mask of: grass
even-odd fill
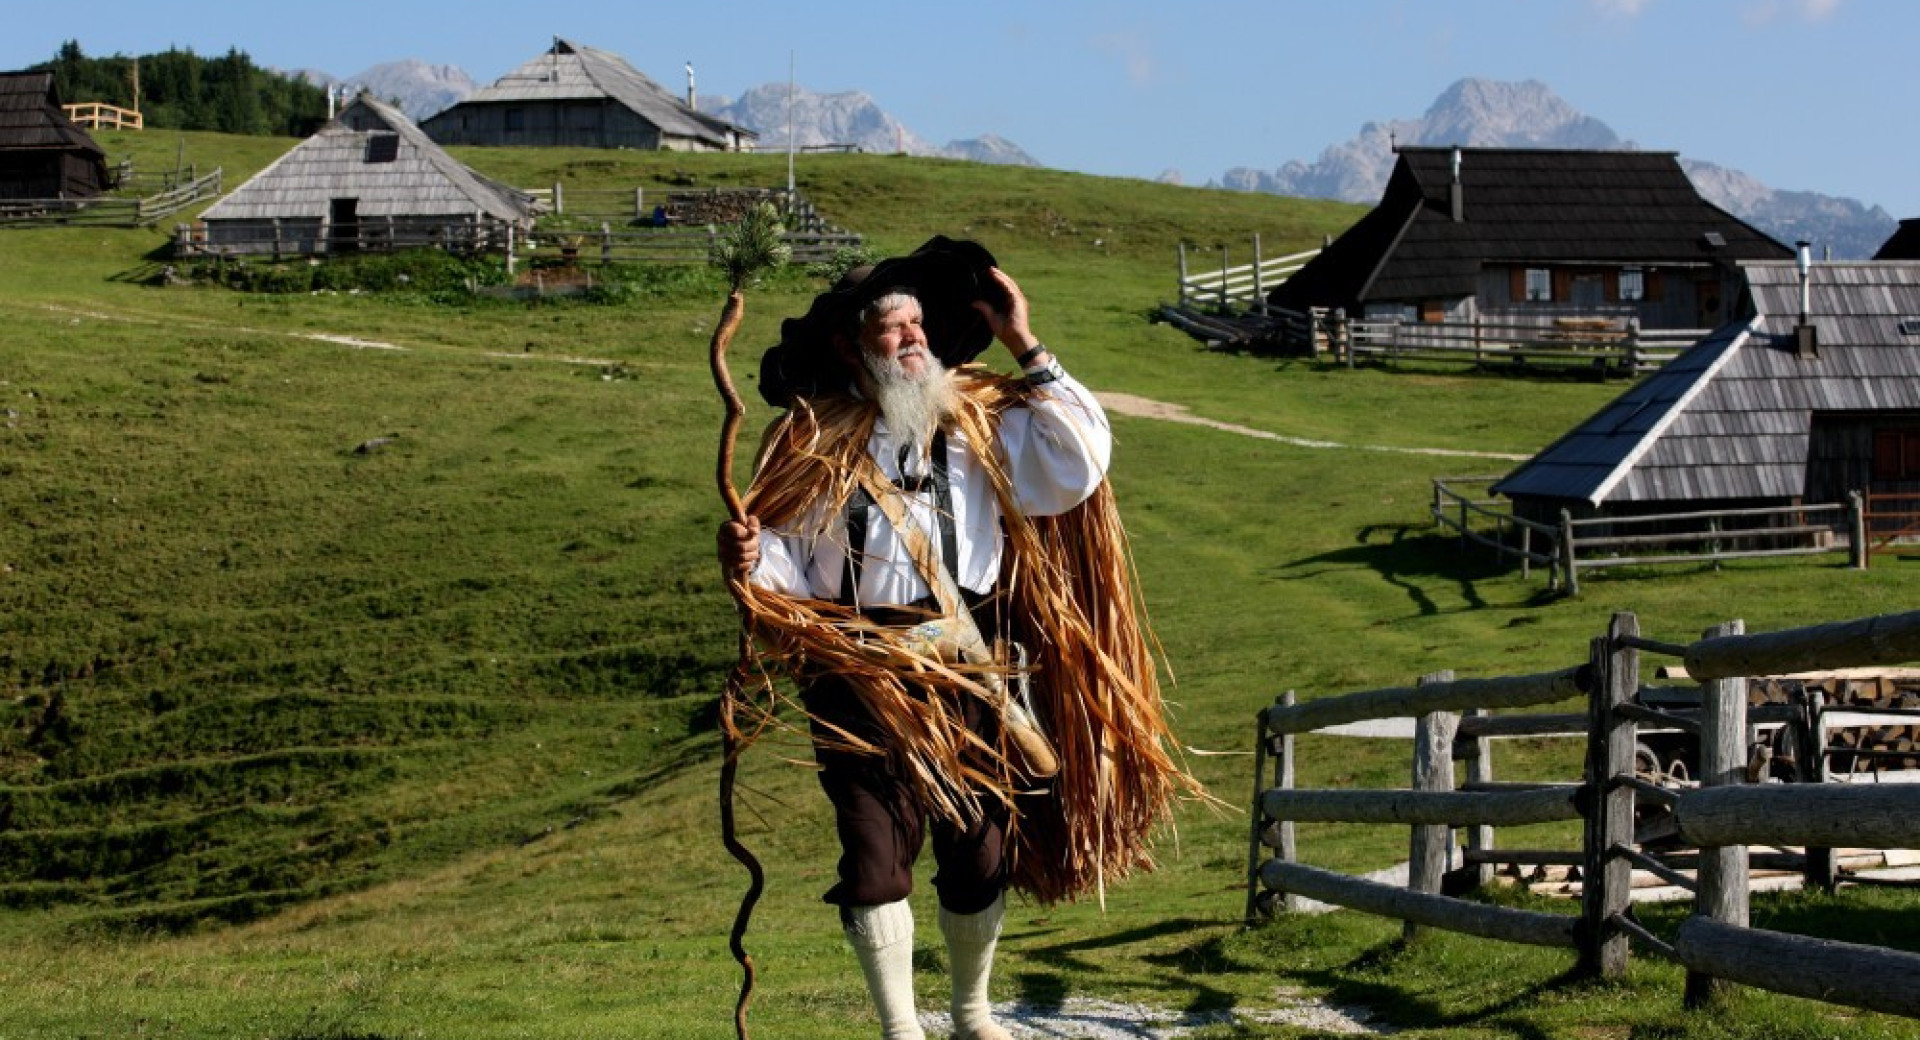
[[[704,352],[725,288],[704,270],[649,274],[616,304],[431,299],[421,294],[252,294],[145,284],[163,262],[163,230],[10,230],[0,270],[0,930],[0,1037],[725,1037],[738,979],[723,940],[744,881],[716,841],[712,703],[733,649],[733,614],[711,560],[718,414]],[[938,232],[979,237],[1028,290],[1038,330],[1089,385],[1178,404],[1207,419],[1349,447],[1309,448],[1150,419],[1117,417],[1119,488],[1191,767],[1224,799],[1245,800],[1253,712],[1289,687],[1308,697],[1405,682],[1440,667],[1483,676],[1574,664],[1614,610],[1637,610],[1650,636],[1678,641],[1733,615],[1758,631],[1906,608],[1912,575],[1803,561],[1606,573],[1568,601],[1441,538],[1424,518],[1430,477],[1506,465],[1375,450],[1414,447],[1524,454],[1592,412],[1620,387],[1427,371],[1354,371],[1208,350],[1146,316],[1172,289],[1175,246],[1262,239],[1272,253],[1307,248],[1357,216],[1356,207],[935,160],[835,155],[806,161],[800,186],[832,218],[899,252]],[[1681,1011],[1678,972],[1644,957],[1618,985],[1568,982],[1568,956],[1443,935],[1402,946],[1397,924],[1344,914],[1239,930],[1247,819],[1192,805],[1162,842],[1162,870],[1114,887],[1106,905],[1013,908],[995,996],[1045,1004],[1080,995],[1196,1012],[1271,1008],[1282,986],[1366,1005],[1415,1035],[1685,1038],[1911,1034],[1900,1022],[1751,992],[1717,1015]],[[761,966],[755,1035],[807,1038],[871,1031],[855,969],[819,897],[835,857],[823,802],[792,738],[765,743],[742,771],[743,838],[769,863],[770,889],[747,940]],[[574,188],[783,183],[785,158],[473,149],[460,156],[508,183]],[[1402,747],[1303,737],[1302,782],[1395,785],[1408,767]],[[254,171],[288,142],[107,134],[109,154]],[[1836,901],[1769,900],[1757,912],[1838,937],[1913,914],[1910,896],[1850,893]],[[789,272],[752,287],[733,367],[750,399],[752,360],[819,287]],[[1302,828],[1308,861],[1365,870],[1403,856],[1404,836],[1378,828]],[[1502,777],[1568,776],[1569,751],[1539,741],[1500,749]],[[939,1006],[937,932],[921,899],[922,1001]],[[1246,1024],[1199,1036],[1294,1036],[1286,1026]]]

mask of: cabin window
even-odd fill
[[[365,161],[369,163],[390,163],[396,161],[399,148],[399,134],[382,133],[372,135],[367,142]]]
[[[1636,302],[1646,299],[1646,286],[1644,270],[1640,268],[1623,268],[1618,275],[1618,300]]]
[[[1920,480],[1920,429],[1883,429],[1875,431],[1872,476],[1877,481],[1897,481]]]
[[[1444,301],[1428,300],[1421,302],[1419,320],[1424,323],[1443,323],[1446,319],[1446,306]]]
[[[1553,290],[1553,281],[1550,270],[1545,268],[1526,268],[1524,274],[1524,299],[1529,302],[1550,302],[1554,299]]]

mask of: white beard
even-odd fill
[[[870,354],[864,355],[864,363],[871,380],[874,397],[890,432],[899,443],[911,446],[915,455],[924,455],[934,432],[952,412],[954,392],[949,372],[930,352],[926,358],[926,366],[918,376],[909,375],[897,359],[879,359]]]

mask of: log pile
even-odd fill
[[[1860,674],[1840,672],[1816,676],[1756,678],[1749,680],[1749,704],[1803,704],[1813,693],[1820,693],[1829,709],[1867,712],[1879,710],[1920,710],[1920,673],[1879,671]],[[1866,770],[1920,769],[1920,719],[1913,723],[1836,727],[1828,734],[1831,747],[1860,750],[1860,756],[1837,754],[1830,760],[1830,768],[1837,773]]]

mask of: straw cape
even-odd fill
[[[772,678],[780,673],[797,679],[830,671],[846,677],[894,740],[890,748],[875,747],[843,733],[847,746],[876,755],[893,754],[929,811],[959,822],[976,815],[980,799],[999,798],[1011,805],[1011,884],[1043,904],[1104,892],[1105,883],[1151,867],[1150,837],[1169,816],[1174,797],[1205,793],[1174,759],[1151,649],[1138,617],[1131,560],[1111,487],[1104,482],[1087,502],[1061,516],[1028,517],[1017,510],[1010,479],[989,453],[982,453],[1004,513],[1009,560],[1000,583],[1013,633],[1032,657],[1035,714],[1059,753],[1061,773],[1042,785],[1025,779],[1011,746],[986,747],[959,722],[963,696],[992,698],[982,680],[986,670],[1008,666],[953,664],[928,655],[905,629],[882,626],[841,604],[785,595],[743,583],[741,606],[756,651],[759,682],[743,685],[739,713],[722,712],[743,744],[780,722],[778,713],[795,702]],[[838,395],[791,398],[788,410],[767,431],[746,509],[771,526],[797,522],[824,496],[838,516],[858,483],[857,470],[878,416],[872,403]],[[1041,390],[974,364],[955,369],[959,402],[952,423],[972,444],[990,444],[1000,415]]]

